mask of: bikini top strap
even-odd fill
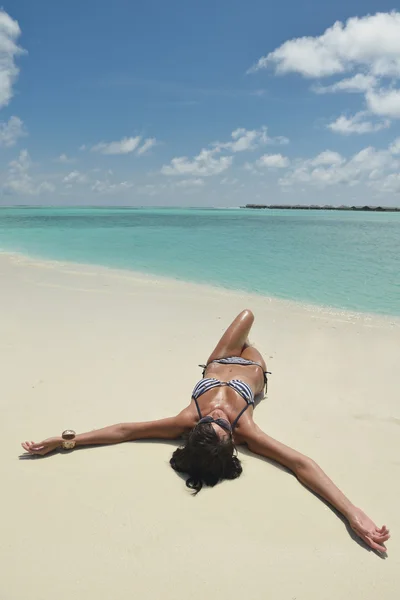
[[[233,431],[237,424],[239,420],[243,413],[247,410],[250,405],[246,402],[245,406],[243,408],[239,413],[233,422],[231,428],[232,426],[232,431]]]
[[[195,403],[200,420],[201,418],[202,420],[202,413],[201,413],[197,398],[193,397],[192,397]]]

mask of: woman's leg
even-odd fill
[[[237,356],[241,356],[243,350],[246,346],[246,342],[251,328],[254,321],[254,314],[248,309],[241,312],[230,325],[223,335],[208,359],[207,364],[216,359]]]
[[[262,366],[264,371],[268,370],[267,369],[265,361],[262,355],[261,354],[254,346],[248,345],[243,350],[241,354],[241,357],[255,362],[261,365]]]
[[[262,395],[266,394],[267,390],[266,380],[263,373],[267,371],[267,367],[264,359],[260,352],[254,347],[248,344],[243,350],[241,354],[242,358],[258,363],[262,367],[262,371],[257,366],[257,372],[259,376],[258,382],[259,380],[258,386],[256,390],[256,397],[262,394]],[[257,397],[256,400],[257,403]]]

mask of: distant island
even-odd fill
[[[400,212],[400,207],[393,207],[371,206],[366,205],[364,206],[347,206],[343,205],[339,206],[323,205],[275,205],[247,204],[239,208],[258,209],[274,209],[297,210],[320,210],[343,211],[360,211],[383,212]]]

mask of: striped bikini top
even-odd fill
[[[198,402],[198,398],[205,393],[214,388],[226,386],[231,388],[243,398],[246,403],[232,424],[232,431],[237,424],[239,419],[249,406],[254,404],[254,395],[249,385],[241,380],[235,379],[225,382],[219,380],[214,378],[203,378],[195,386],[192,393],[192,397],[195,402],[200,419],[202,418],[202,416]]]

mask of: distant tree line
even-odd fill
[[[274,204],[270,205],[254,204],[247,204],[240,208],[261,209],[274,209],[297,210],[322,210],[345,211],[361,211],[384,212],[400,212],[400,207],[393,207],[371,206],[366,205],[364,206],[349,206],[343,205],[339,206],[323,205],[290,205]]]

